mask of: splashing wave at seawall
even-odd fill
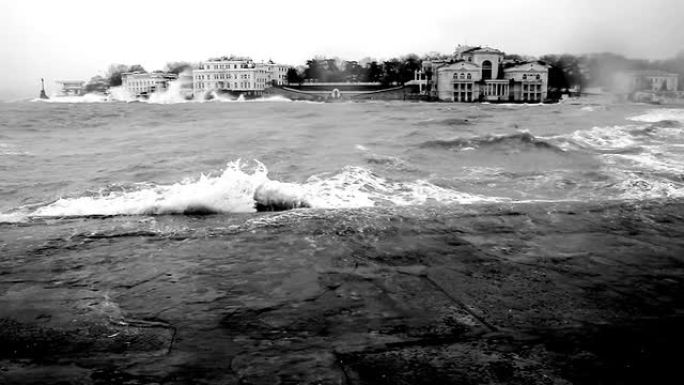
[[[111,189],[100,193],[60,199],[23,214],[23,217],[48,217],[112,215],[195,214],[228,213],[245,213],[259,211],[275,211],[299,208],[321,208],[326,209],[371,207],[379,205],[392,206],[414,205],[431,202],[448,203],[468,203],[498,201],[503,199],[468,194],[440,187],[424,181],[404,182],[392,182],[378,176],[364,168],[347,166],[339,172],[313,176],[301,184],[269,180],[267,167],[256,160],[250,165],[239,160],[229,163],[219,176],[202,175],[197,179],[166,185],[142,184]],[[0,221],[14,222],[22,218],[16,211],[0,215]]]
[[[280,95],[268,96],[255,99],[246,100],[241,94],[239,97],[232,97],[228,95],[214,92],[210,93],[208,98],[198,97],[192,98],[188,98],[181,82],[177,81],[173,81],[169,83],[168,89],[162,92],[156,92],[152,93],[146,98],[138,98],[131,94],[122,87],[113,87],[109,90],[109,94],[90,93],[80,96],[58,96],[54,95],[49,99],[44,99],[36,98],[31,100],[32,102],[55,103],[81,103],[134,102],[139,102],[151,104],[170,104],[193,103],[220,102],[291,102],[291,100]]]

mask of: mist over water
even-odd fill
[[[640,105],[469,105],[384,102],[327,104],[294,103],[282,98],[226,103],[188,103],[173,85],[168,93],[156,94],[144,103],[128,103],[116,90],[105,100],[92,95],[76,98],[56,98],[47,103],[1,103],[0,165],[0,221],[15,222],[35,218],[102,215],[143,215],[209,213],[247,213],[259,210],[312,209],[345,209],[365,207],[434,206],[494,202],[648,199],[683,197],[684,110]]]

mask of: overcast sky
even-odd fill
[[[507,52],[539,56],[548,53],[585,53],[611,51],[631,57],[650,58],[669,58],[684,49],[684,0],[488,0],[472,1],[442,0],[422,1],[324,0],[190,1],[122,0],[116,1],[82,0],[0,0],[0,99],[31,97],[38,93],[40,77],[45,77],[49,92],[58,79],[87,79],[96,74],[104,74],[111,63],[141,64],[148,70],[161,69],[167,61],[185,60],[193,62],[230,53],[297,65],[316,55],[338,56],[348,59],[359,59],[369,56],[381,59],[408,53],[451,52],[457,44],[488,45]]]

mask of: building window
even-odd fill
[[[527,74],[523,74],[523,75],[522,79],[525,80],[527,80]]]
[[[483,80],[491,79],[492,77],[492,65],[491,61],[487,60],[486,60],[482,62],[482,76]]]
[[[471,73],[468,73],[467,76],[467,78],[469,81],[472,77]]]
[[[541,78],[540,74],[537,74],[536,77],[537,80],[540,80]]]

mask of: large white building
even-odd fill
[[[145,96],[155,92],[162,92],[167,90],[170,82],[177,79],[177,75],[172,73],[149,73],[134,72],[130,73],[122,73],[122,87],[130,94],[134,96]]]
[[[678,75],[676,74],[658,70],[644,70],[640,71],[629,71],[617,73],[614,77],[614,90],[623,93],[631,93],[639,91],[668,92],[673,92],[678,90]]]
[[[226,92],[236,94],[245,94],[251,96],[261,96],[265,89],[273,85],[284,85],[286,81],[288,66],[274,63],[270,61],[266,63],[260,62],[255,62],[250,59],[221,58],[206,61],[199,64],[198,68],[194,69],[192,73],[194,96],[203,96],[213,92]]]
[[[422,70],[416,73],[415,83],[419,84],[421,92],[443,101],[466,102],[484,101],[497,102],[542,102],[547,98],[548,80],[548,65],[540,61],[504,61],[504,52],[488,47],[458,47],[452,60],[423,61]]]

